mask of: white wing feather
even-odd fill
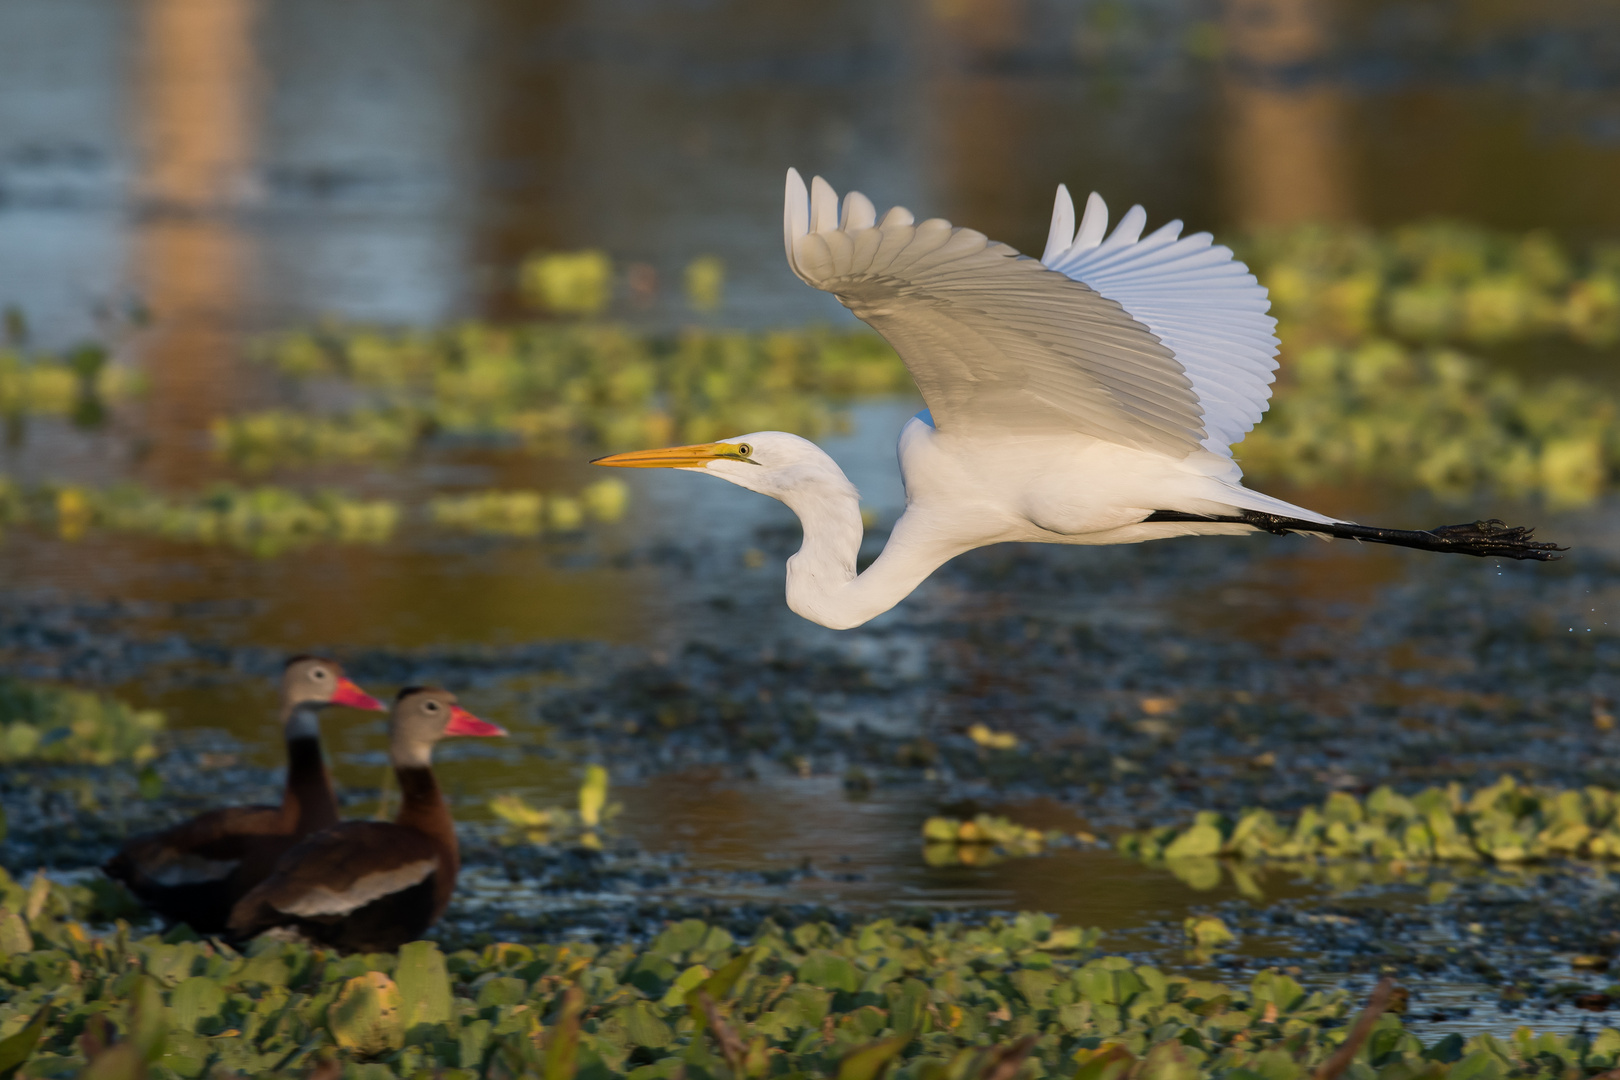
[[[1190,378],[1203,411],[1206,449],[1230,457],[1230,447],[1251,430],[1268,407],[1278,344],[1266,290],[1228,248],[1214,245],[1208,232],[1179,239],[1182,223],[1176,220],[1139,240],[1147,216],[1140,206],[1133,206],[1110,237],[1103,239],[1108,213],[1102,199],[1092,192],[1078,236],[1067,247],[1055,251],[1050,241],[1042,261],[1046,266],[1094,288],[1143,323],[1171,350]],[[1060,185],[1052,228],[1055,239],[1062,221],[1073,222],[1074,211],[1066,189]]]
[[[834,190],[817,176],[808,191],[795,169],[788,172],[783,237],[790,265],[801,279],[834,295],[893,344],[911,371],[941,430],[1078,431],[1124,445],[1156,450],[1180,459],[1199,449],[1207,434],[1193,383],[1183,365],[1147,326],[1089,284],[1055,272],[978,233],[936,218],[917,224],[903,208],[890,209],[878,224],[871,202],[856,192],[846,197],[841,218]],[[1101,248],[1112,250],[1135,240],[1131,216]],[[1074,244],[1100,231],[1090,207]],[[1063,241],[1073,225],[1055,221],[1050,243]]]
[[[271,905],[288,914],[301,917],[337,916],[345,915],[376,900],[419,884],[439,869],[436,859],[421,859],[384,871],[378,871],[361,876],[345,888],[337,889],[321,884],[310,887],[293,899]]]

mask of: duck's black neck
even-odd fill
[[[431,767],[420,765],[396,766],[396,774],[402,794],[401,807],[394,824],[426,835],[439,848],[440,868],[436,881],[435,911],[441,914],[452,895],[459,871],[459,849],[453,820]]]
[[[435,809],[444,805],[441,791],[431,767],[425,766],[405,766],[396,768],[396,775],[401,788],[402,800],[401,814],[410,809],[420,811]]]
[[[283,815],[290,830],[301,835],[331,826],[339,821],[335,795],[329,774],[326,768],[318,735],[297,731],[290,732],[286,744],[287,770],[283,804]]]

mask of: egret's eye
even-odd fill
[[[737,451],[740,456],[746,457],[751,456],[752,448],[749,444],[743,443],[741,444],[737,444]]]

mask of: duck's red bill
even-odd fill
[[[365,692],[356,684],[345,676],[339,680],[331,701],[335,704],[361,709],[377,711],[387,711],[385,705]]]
[[[475,736],[507,736],[506,730],[498,725],[481,719],[458,706],[452,706],[450,721],[444,730],[444,735]]]

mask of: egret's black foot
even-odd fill
[[[1556,553],[1569,549],[1549,542],[1533,541],[1534,527],[1508,526],[1499,519],[1488,519],[1470,523],[1439,527],[1429,531],[1452,550],[1481,557],[1497,556],[1519,560],[1552,561],[1562,557]]]

